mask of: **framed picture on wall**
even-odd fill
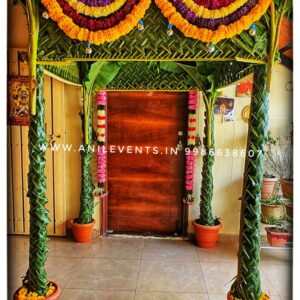
[[[251,78],[248,79],[242,82],[238,83],[237,88],[237,92],[236,96],[239,97],[247,98],[251,97],[253,88],[253,79]]]
[[[22,76],[12,76],[8,78],[8,124],[13,125],[17,125],[28,126],[30,122],[29,103],[29,78]]]
[[[234,98],[222,97],[218,97],[214,108],[214,113],[217,115],[222,115],[223,117],[223,122],[230,122],[234,121]]]

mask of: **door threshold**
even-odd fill
[[[173,240],[188,240],[191,238],[188,236],[164,236],[146,235],[128,234],[114,234],[110,233],[105,235],[105,237],[110,238],[129,238],[144,239],[148,239]]]

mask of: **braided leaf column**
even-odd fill
[[[27,196],[30,202],[30,237],[29,260],[29,267],[25,277],[23,283],[29,290],[36,292],[40,295],[45,295],[48,288],[47,286],[48,282],[45,267],[46,255],[48,251],[46,244],[48,240],[47,233],[47,226],[49,223],[49,219],[48,212],[45,206],[47,202],[46,193],[46,178],[44,171],[46,163],[45,156],[45,152],[42,145],[47,146],[47,142],[45,137],[44,122],[43,76],[43,71],[42,67],[38,66],[37,71],[36,110],[36,115],[31,117],[31,121],[29,129],[29,161],[30,161],[28,177],[28,191]]]
[[[240,234],[238,264],[238,272],[237,277],[231,288],[231,295],[239,299],[248,300],[258,300],[262,296],[259,266],[260,258],[260,229],[259,231],[261,206],[260,205],[261,187],[263,175],[263,155],[262,153],[267,135],[268,123],[268,115],[269,95],[266,91],[266,84],[267,68],[263,65],[256,65],[254,68],[254,85],[251,102],[251,113],[249,123],[248,135],[247,156],[245,166],[243,190],[240,225]]]
[[[84,113],[81,115],[82,119],[83,127],[83,138],[84,144],[80,152],[81,156],[81,184],[80,207],[80,212],[78,220],[76,222],[80,224],[87,224],[92,222],[93,220],[92,216],[94,211],[94,206],[93,187],[91,170],[92,154],[92,106],[91,108],[92,102],[90,98],[90,95],[86,93],[84,99],[84,106],[87,105],[87,109],[84,109]],[[87,128],[84,127],[87,125]],[[88,118],[88,120],[85,119]],[[84,142],[87,141],[87,143]]]
[[[215,146],[214,137],[214,106],[216,101],[217,95],[213,94],[206,97],[203,92],[204,101],[206,109],[205,114],[205,125],[204,132],[205,136],[204,140],[205,152],[203,156],[202,177],[202,181],[200,203],[200,214],[199,221],[201,225],[208,226],[215,226],[215,221],[212,214],[212,208],[211,204],[213,195],[213,187],[214,189],[213,181],[212,168],[215,160],[214,155]]]

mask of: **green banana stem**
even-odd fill
[[[214,139],[214,106],[216,99],[216,94],[212,94],[207,97],[204,97],[204,101],[206,109],[205,114],[205,126],[204,130],[205,138],[204,142],[205,150],[205,155],[203,156],[202,177],[202,181],[200,201],[200,212],[199,221],[201,225],[208,226],[215,226],[215,221],[212,214],[212,208],[211,204],[213,195],[213,188],[214,190],[212,168],[215,160],[214,155],[215,148]]]
[[[83,139],[84,143],[83,148],[80,153],[81,155],[81,184],[80,207],[80,212],[79,217],[76,222],[80,224],[87,224],[92,222],[93,220],[92,216],[94,211],[93,183],[92,182],[91,165],[93,152],[92,151],[92,103],[91,98],[89,94],[85,93],[84,98],[84,112],[82,117],[83,127],[82,125],[83,135]]]
[[[248,153],[245,164],[245,168],[241,211],[238,262],[238,270],[237,277],[231,288],[231,294],[238,299],[249,300],[259,300],[262,293],[261,286],[259,266],[260,260],[260,222],[261,206],[260,202],[261,192],[261,187],[263,176],[263,165],[264,161],[263,152],[265,141],[267,137],[268,125],[269,94],[266,90],[267,69],[265,65],[254,65],[254,84],[251,102],[251,113],[249,123],[248,136],[247,153]]]
[[[30,161],[28,177],[28,190],[27,197],[29,198],[30,206],[30,236],[29,259],[29,267],[22,283],[31,291],[36,292],[43,297],[48,289],[48,281],[45,268],[46,255],[48,251],[46,244],[48,240],[47,233],[47,226],[49,223],[49,217],[48,212],[45,206],[48,201],[46,197],[46,178],[44,171],[46,165],[45,152],[43,149],[42,145],[47,146],[47,141],[45,137],[44,120],[44,109],[45,105],[43,97],[43,68],[38,65],[37,70],[36,108],[36,115],[31,117],[31,121],[28,134],[29,142],[29,161]]]

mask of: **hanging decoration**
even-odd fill
[[[195,151],[196,147],[196,114],[198,103],[198,91],[189,91],[188,110],[189,110],[188,117],[188,132],[187,141],[186,162],[185,185],[185,194],[184,203],[190,205],[194,203],[194,198],[193,196],[194,184],[195,162],[197,151]]]
[[[41,0],[42,4],[46,7],[49,17],[53,20],[58,23],[59,28],[65,32],[70,38],[89,42],[96,45],[102,44],[105,42],[111,42],[116,40],[122,36],[127,34],[138,25],[140,20],[144,17],[146,11],[149,7],[151,3],[151,0]]]
[[[262,15],[266,12],[272,0],[210,0],[206,1],[200,0],[154,0],[164,16],[168,19],[168,21],[180,30],[185,36],[200,40],[204,42],[211,42],[215,44],[219,41],[226,38],[231,38],[239,34],[244,30],[249,29],[252,24],[260,19]]]
[[[97,180],[98,186],[95,191],[95,194],[101,197],[105,196],[106,169],[107,159],[107,153],[105,144],[106,140],[106,113],[107,95],[107,91],[100,91],[96,93],[97,117]]]

